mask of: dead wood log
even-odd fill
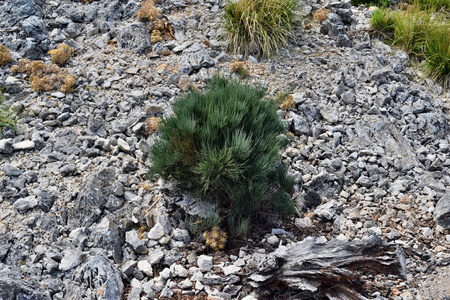
[[[406,263],[402,249],[397,245],[387,243],[377,236],[372,236],[362,240],[348,242],[335,240],[322,244],[316,243],[315,238],[309,238],[287,247],[280,246],[272,255],[278,257],[278,266],[271,270],[250,276],[249,283],[254,286],[287,286],[291,291],[296,291],[297,297],[291,295],[291,299],[310,299],[320,295],[332,300],[357,300],[368,299],[362,295],[360,275],[369,273],[375,275],[379,274],[394,275],[406,279]]]

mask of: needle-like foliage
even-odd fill
[[[219,204],[220,214],[236,217],[243,222],[258,213],[270,210],[286,213],[292,213],[294,209],[291,199],[287,193],[292,191],[293,181],[286,173],[286,168],[280,164],[279,151],[285,141],[282,134],[286,131],[276,111],[275,101],[264,100],[265,90],[248,86],[219,77],[215,77],[205,92],[191,92],[173,104],[174,115],[160,122],[160,138],[150,149],[151,174],[173,182],[182,191],[190,192],[204,200],[214,201]]]

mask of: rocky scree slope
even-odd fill
[[[275,58],[262,62],[250,56],[246,62],[251,82],[267,85],[272,95],[291,90],[295,106],[279,112],[294,135],[289,146],[283,152],[283,159],[299,184],[294,199],[301,214],[294,219],[291,227],[275,219],[272,231],[243,247],[216,254],[207,251],[187,229],[185,215],[202,216],[211,208],[188,197],[174,193],[169,186],[159,182],[152,187],[146,180],[146,153],[153,137],[145,127],[148,117],[163,117],[171,113],[171,103],[190,86],[201,88],[216,71],[228,75],[231,60],[244,58],[225,54],[226,44],[218,40],[222,1],[165,1],[158,4],[174,31],[174,39],[151,45],[149,30],[134,18],[140,4],[136,1],[97,1],[85,3],[69,1],[11,0],[0,3],[0,43],[11,49],[14,61],[0,70],[0,85],[5,87],[6,103],[17,112],[18,132],[7,130],[0,142],[0,299],[13,299],[19,295],[35,299],[130,299],[174,297],[258,298],[265,294],[250,285],[247,279],[264,262],[273,260],[271,251],[312,234],[320,244],[332,239],[353,240],[376,234],[403,247],[407,259],[408,281],[377,276],[366,283],[367,297],[381,299],[441,299],[450,294],[448,289],[450,190],[450,111],[449,92],[418,75],[405,53],[389,47],[368,35],[370,11],[364,7],[354,8],[346,1],[324,5],[332,12],[322,24],[311,24],[308,30],[298,30],[290,48]],[[26,76],[9,72],[11,65],[21,58],[50,60],[46,52],[63,42],[77,49],[66,68],[78,78],[74,93],[36,93],[30,87]],[[302,3],[302,13],[309,15],[322,6],[316,0]]]

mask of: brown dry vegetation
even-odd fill
[[[4,46],[0,44],[0,66],[4,66],[9,62],[11,61],[11,57],[10,54],[9,49],[8,49]]]
[[[50,91],[59,89],[61,92],[68,93],[73,92],[73,87],[76,81],[76,77],[70,74],[64,69],[62,69],[55,64],[48,65],[40,61],[31,61],[28,59],[20,59],[18,65],[12,66],[11,71],[17,73],[25,73],[29,75],[30,86],[34,91],[41,92]]]
[[[74,52],[74,48],[70,47],[64,43],[60,44],[59,44],[57,49],[54,49],[47,52],[51,56],[52,62],[60,66],[63,66],[73,54]]]

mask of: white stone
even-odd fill
[[[81,262],[82,251],[78,250],[68,250],[67,252],[66,250],[64,257],[63,257],[59,266],[59,270],[63,271],[67,271],[73,268],[78,266]]]
[[[204,286],[200,281],[196,281],[195,285],[195,289],[198,290],[203,290]]]
[[[238,273],[241,269],[241,267],[238,267],[234,265],[229,265],[231,266],[223,267],[222,269],[225,275],[227,276],[229,275]]]
[[[188,279],[186,279],[178,283],[178,287],[184,290],[184,289],[188,289],[192,287],[193,286],[192,282]]]
[[[130,94],[133,99],[136,100],[145,100],[146,96],[146,94],[142,91],[132,91]]]
[[[235,266],[241,267],[245,266],[245,260],[241,258],[237,259],[234,263]]]
[[[35,143],[34,142],[29,140],[25,140],[14,144],[13,145],[14,150],[26,150],[33,149],[35,147]]]
[[[131,149],[129,145],[126,141],[121,138],[118,138],[117,143],[117,144],[119,148],[120,149],[125,152],[129,152]]]
[[[212,269],[213,267],[213,257],[204,255],[200,255],[197,260],[197,264],[199,268],[203,271],[208,271]]]
[[[142,260],[137,263],[137,266],[138,270],[142,272],[148,276],[153,276],[153,272],[151,264],[146,260]]]
[[[164,229],[162,225],[158,223],[154,225],[148,233],[148,238],[153,240],[157,240],[164,236]]]
[[[55,92],[50,94],[52,95],[50,96],[61,99],[64,98],[65,98],[66,95],[64,93],[60,92]]]
[[[316,244],[323,244],[327,243],[327,238],[324,236],[322,236],[316,239]]]
[[[271,245],[274,245],[278,243],[279,241],[278,237],[274,235],[271,236],[267,238],[267,242]]]
[[[175,263],[170,266],[170,270],[173,276],[176,277],[188,277],[188,270],[181,265]]]

